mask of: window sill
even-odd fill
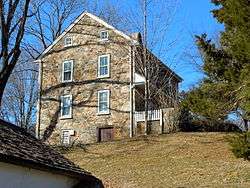
[[[58,119],[63,120],[73,119],[73,117],[71,116],[62,116]]]
[[[110,42],[110,40],[108,39],[100,39],[99,42]]]
[[[103,76],[97,76],[98,79],[110,78],[110,75],[105,75]]]
[[[66,81],[61,81],[61,83],[70,83],[75,82],[73,80],[70,80]]]
[[[109,112],[101,113],[99,112],[98,111],[97,116],[102,116],[111,115],[111,113]]]
[[[68,45],[64,45],[64,48],[72,47],[73,45],[74,44],[70,44]]]

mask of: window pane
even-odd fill
[[[104,92],[99,92],[99,97],[98,101],[99,99],[99,105],[98,103],[99,108],[99,112],[104,113],[104,112],[108,112],[109,108],[108,110],[109,106],[108,107],[109,103],[108,105],[109,96],[109,92],[107,91],[102,91]]]
[[[62,100],[62,116],[65,116],[70,115],[71,103],[71,98],[69,97],[63,97]]]
[[[62,112],[62,116],[65,116],[70,115],[70,107],[63,107]]]
[[[72,43],[72,38],[66,38],[65,41],[65,45],[71,45]]]
[[[71,80],[71,72],[64,72],[64,81],[69,80]]]
[[[108,37],[108,33],[106,31],[102,31],[104,32],[101,32],[101,39],[107,39]]]
[[[65,72],[70,71],[71,71],[71,65],[72,67],[71,62],[64,62],[64,72],[67,71]]]
[[[101,102],[99,105],[99,111],[101,112],[105,112],[109,109],[108,108],[107,102]]]
[[[100,60],[100,66],[102,67],[103,66],[107,66],[108,64],[108,57],[104,56],[106,57],[101,57]]]
[[[100,67],[100,75],[107,75],[108,73],[108,67],[106,66],[104,67]]]
[[[107,92],[103,92],[99,94],[100,98],[99,99],[100,102],[104,102],[107,101],[107,96],[108,98]]]

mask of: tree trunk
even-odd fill
[[[5,87],[6,87],[8,80],[8,76],[2,76],[0,79],[0,106],[1,108],[3,96]]]
[[[243,119],[244,125],[246,132],[250,131],[249,129],[249,125],[247,124],[249,124],[249,120],[245,119]]]

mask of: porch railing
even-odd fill
[[[154,110],[148,111],[148,120],[150,121],[161,120],[162,114],[162,110],[160,109],[158,110]],[[145,111],[136,111],[135,114],[135,120],[136,122],[145,121]]]

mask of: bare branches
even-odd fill
[[[0,93],[0,104],[2,100],[3,91],[6,86],[9,77],[16,64],[21,53],[20,47],[22,39],[23,39],[24,35],[25,26],[29,10],[30,0],[27,0],[20,2],[20,0],[10,1],[7,4],[2,2],[2,0],[0,2],[0,15],[1,19],[0,23],[1,27],[1,33],[0,62],[1,63],[0,70],[0,84],[1,88]]]
[[[78,14],[82,11],[81,7],[85,4],[86,0],[44,0],[39,3],[32,4],[32,8],[36,11],[36,13],[32,20],[27,29],[27,33],[32,36],[42,45],[42,49],[39,49],[39,51],[42,51],[48,47],[63,31],[68,24],[73,21]]]

